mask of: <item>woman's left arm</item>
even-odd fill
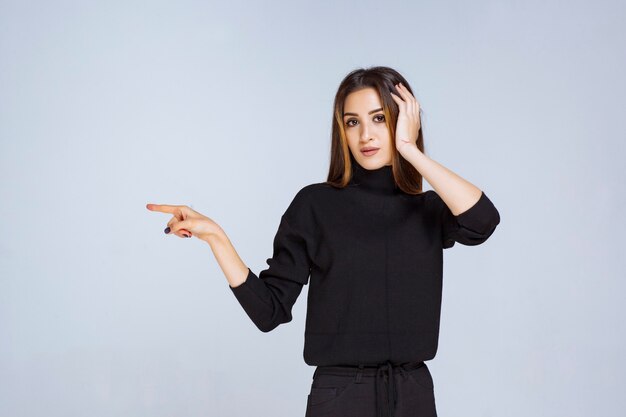
[[[481,196],[482,190],[447,168],[424,154],[416,147],[413,152],[406,152],[403,157],[415,167],[431,186],[448,207],[455,217],[465,212],[476,204]]]
[[[417,147],[416,142],[421,125],[420,116],[420,105],[412,94],[403,84],[399,83],[396,87],[398,95],[391,92],[392,97],[399,107],[399,111],[395,135],[396,148],[403,158],[412,164],[434,189],[455,216],[464,212],[476,204],[480,198],[482,191],[471,183],[425,155]]]
[[[419,114],[420,105],[407,88],[400,84],[396,86],[401,98],[392,93],[392,97],[399,107],[399,112],[395,140],[397,149],[401,156],[414,166],[421,175],[433,188],[440,205],[442,232],[442,242],[444,249],[453,246],[455,241],[468,245],[476,245],[485,241],[493,232],[500,221],[500,216],[498,210],[482,190],[439,163],[427,156],[417,148],[416,141],[421,125]]]
[[[478,245],[484,242],[492,235],[500,221],[500,214],[495,206],[482,190],[435,161],[429,158],[416,148],[416,152],[409,153],[405,156],[410,162],[434,188],[441,226],[442,247],[445,249],[453,246],[455,241],[465,245]]]

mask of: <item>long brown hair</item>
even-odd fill
[[[357,162],[351,154],[346,138],[343,119],[344,105],[346,97],[351,93],[369,87],[373,88],[377,91],[381,101],[387,127],[390,133],[392,144],[392,171],[396,183],[401,190],[409,194],[420,194],[422,190],[422,175],[407,161],[398,153],[395,144],[395,129],[399,111],[399,107],[391,96],[390,91],[399,96],[394,84],[401,83],[414,95],[410,86],[403,76],[393,69],[385,66],[376,66],[372,67],[355,69],[345,76],[340,84],[334,100],[334,109],[332,123],[330,165],[326,183],[341,188],[346,187],[351,178],[352,164]],[[422,128],[421,123],[416,143],[419,150],[424,152]],[[420,117],[422,112],[420,107]]]

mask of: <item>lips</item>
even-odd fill
[[[360,151],[362,155],[366,157],[370,157],[375,155],[378,153],[379,149],[380,148],[370,147],[365,147],[360,150]]]

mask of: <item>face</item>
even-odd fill
[[[365,169],[376,169],[386,165],[391,165],[392,155],[390,133],[387,128],[381,102],[376,90],[370,87],[350,93],[345,99],[343,121],[349,148],[356,161]],[[363,152],[369,148],[373,148],[373,152]]]

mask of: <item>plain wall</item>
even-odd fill
[[[489,240],[476,248],[457,245],[445,252],[443,305],[438,354],[429,364],[434,380],[439,416],[623,416],[625,412],[625,307],[624,204],[626,16],[625,2],[483,1],[380,2],[32,1],[0,1],[0,416],[304,416],[313,370],[302,360],[307,285],[293,309],[294,320],[266,334],[259,332],[236,301],[207,243],[163,234],[169,216],[146,210],[146,203],[187,204],[221,224],[246,264],[257,274],[266,267],[280,216],[300,187],[327,179],[333,97],[342,78],[355,67],[391,66],[406,76],[422,108],[426,154],[482,189],[498,207],[502,222]]]

